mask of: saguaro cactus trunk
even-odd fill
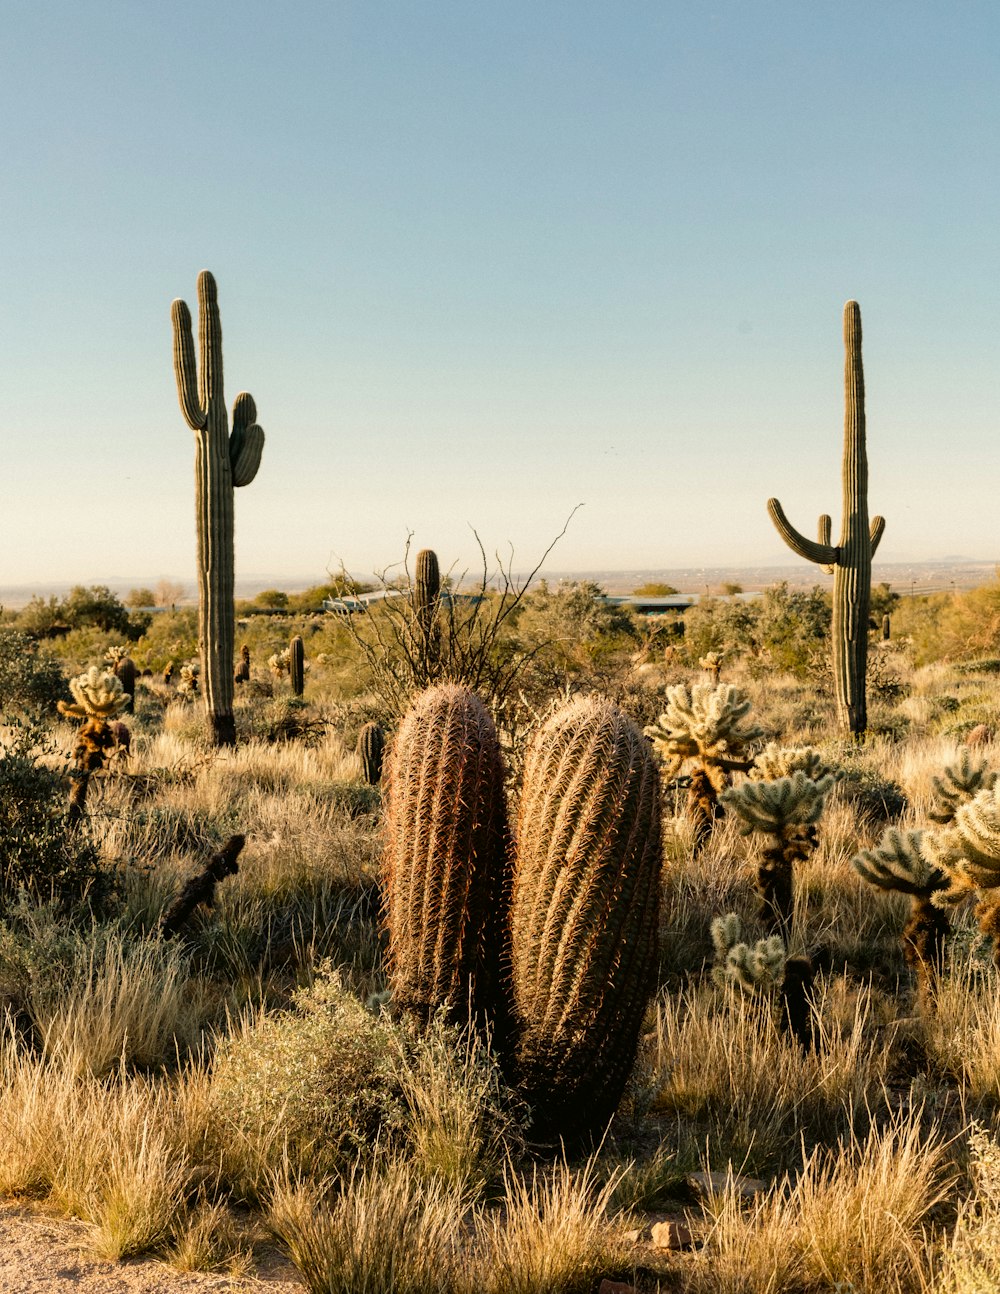
[[[224,399],[221,325],[214,277],[206,270],[198,278],[200,366],[196,364],[190,312],[184,300],[174,300],[171,311],[174,340],[174,368],[182,414],[195,434],[196,451],[195,460],[201,678],[212,740],[217,746],[235,743],[235,724],[233,712],[234,614],[234,521],[233,488],[251,483],[259,468],[265,433],[256,423],[256,405],[248,392],[239,393],[233,405],[231,434]]]
[[[856,301],[848,301],[844,307],[845,375],[845,415],[842,477],[843,489],[843,519],[839,545],[831,545],[831,518],[824,514],[819,517],[818,542],[805,538],[789,523],[777,498],[768,499],[768,511],[779,533],[792,550],[834,574],[832,639],[835,692],[840,719],[853,735],[863,734],[867,723],[865,686],[872,559],[885,527],[884,518],[876,515],[869,524],[867,495],[868,475],[865,434],[864,384],[861,347],[862,335],[860,309]]]

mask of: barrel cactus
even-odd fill
[[[616,1108],[635,1057],[641,1023],[656,977],[661,846],[658,773],[647,742],[632,722],[609,701],[582,697],[559,709],[538,731],[527,753],[517,829],[510,924],[512,989],[518,1035],[515,1069],[521,1090],[534,1111],[536,1135],[572,1137],[602,1127]]]
[[[199,647],[202,665],[202,686],[212,741],[217,745],[235,744],[234,691],[234,521],[233,488],[247,485],[257,476],[265,435],[256,421],[256,406],[251,394],[242,391],[233,403],[231,432],[224,397],[221,323],[215,280],[206,270],[198,278],[200,364],[196,364],[191,315],[185,301],[174,300],[171,312],[174,340],[174,368],[180,406],[187,423],[195,433],[196,452],[195,461],[199,606]]]
[[[441,1007],[457,1019],[467,1019],[469,1013],[499,1021],[504,1014],[501,983],[508,838],[503,765],[496,730],[488,711],[474,694],[457,685],[443,685],[424,691],[402,721],[385,768],[384,893],[390,981],[394,1004],[424,1020]]]

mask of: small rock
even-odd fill
[[[631,1283],[614,1281],[606,1278],[603,1279],[599,1288],[598,1294],[638,1294],[635,1288]]]
[[[651,1243],[658,1248],[676,1250],[691,1248],[694,1242],[690,1229],[682,1222],[671,1220],[655,1223],[651,1229]]]
[[[691,1186],[703,1194],[719,1195],[725,1192],[731,1182],[739,1198],[751,1199],[768,1189],[768,1184],[763,1180],[744,1177],[734,1174],[712,1171],[714,1172],[697,1172],[690,1175],[688,1181]]]

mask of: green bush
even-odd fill
[[[53,712],[58,699],[69,700],[67,684],[58,662],[49,654],[39,649],[36,643],[26,634],[16,629],[0,627],[0,708],[8,712]]]

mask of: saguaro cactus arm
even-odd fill
[[[835,566],[839,560],[840,549],[830,544],[831,520],[825,513],[819,517],[819,541],[812,541],[803,536],[788,520],[778,499],[770,498],[767,503],[768,512],[781,537],[792,550],[805,559],[824,566]]]
[[[873,557],[881,538],[885,528],[885,519],[881,515],[877,515],[871,519],[869,534],[870,538],[870,548],[871,556]]]

